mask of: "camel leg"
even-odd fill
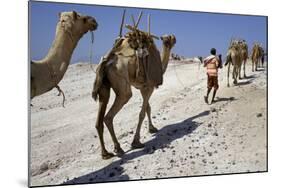
[[[120,156],[124,154],[124,152],[120,146],[119,142],[118,142],[114,129],[113,124],[113,120],[115,116],[122,108],[128,101],[130,99],[131,95],[123,96],[125,95],[118,96],[120,95],[116,95],[115,101],[114,102],[111,108],[107,114],[104,119],[104,121],[108,129],[113,141],[114,145],[114,152],[117,153],[118,156]]]
[[[243,63],[243,66],[244,78],[247,78],[246,73],[246,61],[247,61],[246,59]]]
[[[110,88],[105,86],[106,85],[102,85],[100,88],[99,93],[99,105],[98,114],[96,122],[96,127],[99,137],[101,148],[101,154],[103,159],[108,159],[114,156],[113,154],[108,152],[105,147],[104,141],[103,134],[104,127],[103,120],[108,102],[110,95]]]
[[[256,60],[255,63],[255,71],[259,70],[257,69],[258,65],[258,60]]]
[[[237,77],[238,73],[237,70],[237,66],[235,65],[234,64],[233,72],[232,76],[233,74],[233,80],[234,78],[233,84],[237,84]]]
[[[148,117],[149,125],[149,133],[153,133],[152,134],[157,132],[159,130],[155,127],[154,126],[152,122],[151,115],[151,107],[149,103],[149,98],[148,100],[148,105],[147,103],[146,113]],[[141,90],[141,93],[144,101],[144,99],[146,94],[147,93],[143,91],[145,90]],[[151,96],[154,89],[152,87],[152,91],[150,95]]]
[[[148,104],[149,99],[153,91],[153,88],[152,88],[148,87],[150,88],[145,88],[141,89],[141,93],[143,98],[143,101],[142,108],[139,114],[139,119],[136,131],[132,144],[131,143],[132,148],[140,148],[144,147],[144,143],[143,145],[140,141],[140,131],[142,123],[145,117],[145,114],[147,110]]]
[[[234,75],[234,79],[233,83],[236,84],[237,84],[238,74],[238,67],[236,67],[235,70]]]
[[[229,62],[228,67],[227,80],[227,87],[230,87],[229,81],[230,71],[230,66],[231,62],[230,64]]]
[[[238,70],[238,74],[237,72],[239,80],[241,80],[242,79],[241,74],[241,69],[242,65],[243,64],[239,65]]]
[[[114,152],[119,156],[123,155],[124,153],[124,152],[120,146],[120,145],[117,139],[113,126],[113,120],[115,116],[129,100],[130,99],[132,95],[131,90],[128,91],[124,90],[123,92],[121,88],[120,88],[119,92],[116,92],[116,97],[114,102],[112,106],[109,111],[105,117],[104,121],[109,131],[113,141],[114,145]],[[120,92],[121,90],[122,92]]]
[[[153,124],[151,118],[151,107],[149,103],[148,103],[147,107],[147,111],[146,112],[148,117],[149,125],[149,133],[153,134],[154,133],[158,132],[158,130]]]

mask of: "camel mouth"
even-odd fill
[[[98,28],[98,24],[94,18],[91,18],[89,22],[91,23],[90,31],[93,31],[97,29]]]

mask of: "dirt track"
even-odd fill
[[[114,120],[116,133],[122,148],[127,152],[122,158],[115,157],[109,160],[101,160],[99,142],[95,126],[96,113],[98,105],[91,99],[91,91],[95,75],[88,64],[71,65],[60,85],[66,95],[66,109],[61,106],[62,98],[56,96],[56,89],[32,100],[31,115],[31,186],[68,183],[80,183],[154,178],[243,172],[267,171],[266,140],[267,121],[266,106],[266,71],[251,73],[249,64],[247,68],[248,78],[241,80],[238,86],[226,87],[226,68],[221,72],[219,78],[220,87],[217,96],[216,102],[212,105],[206,105],[203,100],[206,90],[206,75],[202,66],[199,71],[197,64],[180,64],[174,65],[170,64],[164,77],[164,83],[159,89],[155,90],[150,102],[152,109],[153,124],[160,130],[156,135],[149,134],[147,119],[143,123],[141,134],[141,141],[145,143],[145,148],[136,150],[130,150],[130,145],[135,131],[142,100],[139,91],[133,89],[133,97],[118,114]],[[105,142],[108,150],[113,152],[113,143],[106,128],[105,130]],[[110,106],[114,98],[113,92],[111,92]]]

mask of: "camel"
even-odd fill
[[[262,53],[260,45],[257,43],[256,42],[253,46],[251,58],[252,62],[252,72],[259,70],[257,69],[258,67],[259,62],[262,56]]]
[[[244,78],[248,77],[246,75],[246,64],[248,57],[248,46],[245,40],[240,40],[239,42],[241,50],[241,55],[243,66],[243,70],[244,74],[243,76]],[[240,69],[239,73],[241,71]]]
[[[262,46],[262,44],[260,44],[259,47],[260,55],[260,59],[261,67],[264,68],[264,58],[265,54],[264,50]]]
[[[98,25],[95,18],[88,16],[82,15],[74,11],[70,12],[63,12],[59,14],[59,20],[56,27],[56,31],[55,38],[50,49],[48,53],[42,60],[36,61],[31,61],[31,99],[35,97],[45,93],[51,90],[55,87],[64,95],[58,84],[62,79],[68,67],[73,52],[78,42],[82,37],[85,34],[89,31],[93,31],[96,30]]]
[[[131,143],[132,148],[141,148],[145,146],[140,141],[140,132],[142,123],[146,115],[148,116],[149,126],[149,132],[154,133],[158,131],[154,126],[151,119],[151,107],[149,103],[149,100],[156,86],[153,82],[145,82],[145,66],[139,66],[137,59],[139,58],[138,50],[133,50],[133,48],[129,47],[132,42],[131,37],[126,37],[120,41],[119,50],[120,52],[120,47],[122,52],[129,51],[133,52],[129,57],[121,53],[116,53],[110,57],[110,59],[105,63],[100,63],[98,67],[92,95],[94,99],[99,101],[99,106],[96,125],[101,147],[101,153],[102,159],[108,159],[114,156],[114,154],[107,151],[105,147],[103,135],[104,126],[103,121],[108,129],[114,144],[114,152],[119,156],[125,154],[116,137],[113,126],[113,120],[116,115],[129,100],[132,96],[131,86],[133,86],[140,91],[143,99],[142,107],[140,113],[137,127],[132,144]],[[160,37],[163,45],[161,57],[159,52],[156,47],[151,36],[150,32],[146,33],[136,29],[137,28],[131,28],[134,32],[126,36],[132,36],[136,31],[142,40],[137,40],[141,43],[144,39],[150,41],[149,48],[153,49],[148,51],[150,52],[149,56],[159,56],[161,76],[161,78],[166,71],[172,47],[176,44],[176,39],[174,35],[165,35]],[[113,104],[105,116],[105,114],[110,95],[110,89],[112,88],[116,95],[115,100]],[[137,71],[140,67],[143,72],[143,76],[138,76]]]
[[[240,72],[242,63],[241,46],[240,46],[238,41],[234,40],[236,41],[231,41],[231,44],[228,50],[226,60],[226,66],[228,63],[228,72],[227,76],[228,78],[227,83],[227,87],[230,87],[229,80],[230,70],[230,66],[233,65],[232,78],[234,79],[233,83],[237,85],[238,75],[241,80]]]

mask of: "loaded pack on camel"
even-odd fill
[[[133,26],[126,24],[125,27],[130,30],[122,37],[122,29],[124,24],[125,12],[124,10],[119,36],[116,40],[112,48],[106,55],[102,57],[96,71],[101,76],[96,78],[95,85],[97,86],[94,88],[99,88],[99,85],[102,84],[103,75],[105,67],[115,61],[118,56],[123,58],[136,56],[137,58],[136,62],[137,66],[135,74],[135,79],[142,82],[147,85],[157,87],[163,83],[163,72],[162,67],[161,58],[160,54],[155,45],[153,39],[158,39],[160,38],[150,33],[150,31],[146,32],[141,30],[137,28],[142,15],[141,11],[136,24],[132,16]],[[93,96],[95,100],[97,97],[97,91],[93,90]],[[150,23],[148,23],[148,29],[149,27]]]

